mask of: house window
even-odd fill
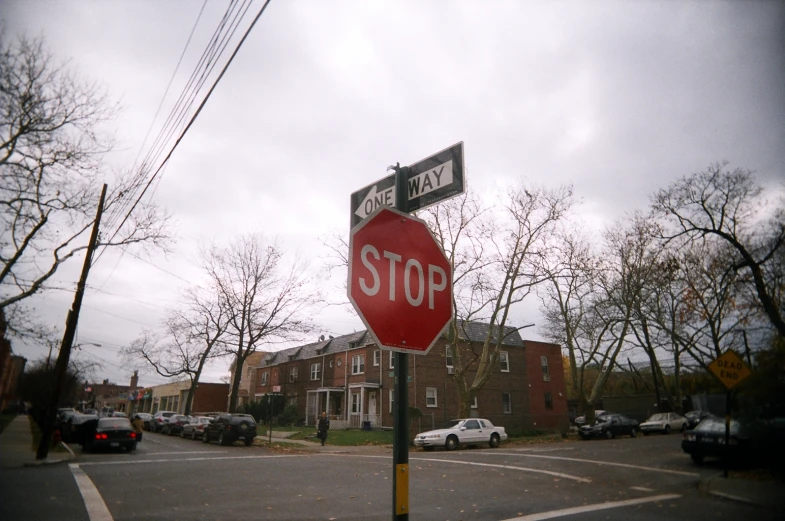
[[[393,413],[394,397],[394,390],[390,388],[389,393],[389,413]]]
[[[381,355],[381,351],[379,350],[375,350],[373,354],[373,366],[377,368],[380,364]]]
[[[426,407],[437,407],[437,389],[434,387],[426,387]]]
[[[351,404],[351,412],[354,413],[359,413],[360,411],[360,394],[358,393],[352,393]]]
[[[287,405],[296,407],[297,405],[297,396],[290,396],[287,400]]]
[[[453,358],[452,347],[450,346],[446,346],[445,349],[445,355],[446,365],[449,369],[453,367]]]
[[[510,368],[509,367],[509,356],[508,352],[504,351],[500,351],[499,356],[500,365],[502,373],[503,372],[509,372]]]
[[[545,405],[546,409],[553,409],[553,402],[552,395],[549,391],[544,394]]]
[[[511,403],[511,397],[510,393],[502,393],[502,397],[503,413],[506,414],[511,414],[512,410]]]
[[[264,386],[268,385],[269,373],[266,371],[261,374],[261,385]]]
[[[319,380],[321,377],[321,363],[312,363],[310,367],[310,378],[312,381],[315,380]]]
[[[356,355],[352,357],[352,374],[360,374],[364,373],[364,355]]]
[[[548,364],[548,360],[547,356],[541,356],[541,366],[543,377],[543,381],[550,381],[549,369]]]
[[[395,353],[391,351],[390,353],[389,351],[389,369],[394,369],[395,367],[395,357],[394,355]]]
[[[297,381],[298,373],[298,367],[291,367],[289,371],[289,376],[288,380],[290,383],[294,383]]]
[[[478,400],[477,396],[474,396],[471,406],[472,409],[477,409],[478,407]]]

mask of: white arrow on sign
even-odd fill
[[[355,212],[356,215],[362,219],[364,219],[377,208],[382,205],[386,206],[395,207],[395,185],[377,192],[377,188],[375,184],[371,189]]]
[[[432,192],[442,187],[453,183],[453,167],[452,160],[448,161],[408,179],[408,197],[410,200]]]

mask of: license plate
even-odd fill
[[[703,438],[702,437],[701,442],[706,443],[714,443],[714,439],[712,438]]]
[[[110,446],[113,447],[119,447],[119,442],[110,442]]]

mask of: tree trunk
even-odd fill
[[[244,364],[244,359],[242,355],[242,348],[240,348],[237,353],[235,363],[235,367],[230,395],[228,412],[233,414],[236,410],[239,393],[239,388],[241,381],[242,371]]]

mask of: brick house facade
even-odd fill
[[[376,427],[393,427],[393,360],[390,352],[379,350],[366,330],[267,354],[254,375],[256,383],[253,395],[257,400],[268,393],[281,392],[287,405],[294,405],[307,426],[313,425],[322,410],[330,415],[333,428],[357,428],[366,423]],[[560,346],[553,344],[524,340],[511,327],[505,336],[504,355],[495,368],[493,376],[478,393],[470,414],[487,418],[512,432],[530,429],[567,430],[569,424]],[[450,350],[445,339],[441,338],[427,355],[409,355],[409,405],[418,408],[422,414],[415,427],[422,430],[438,427],[459,414],[458,393],[449,356]],[[480,346],[488,325],[468,322],[463,329],[469,338],[458,344],[468,351],[467,341],[475,348]],[[473,377],[471,364],[466,378],[470,383]]]

